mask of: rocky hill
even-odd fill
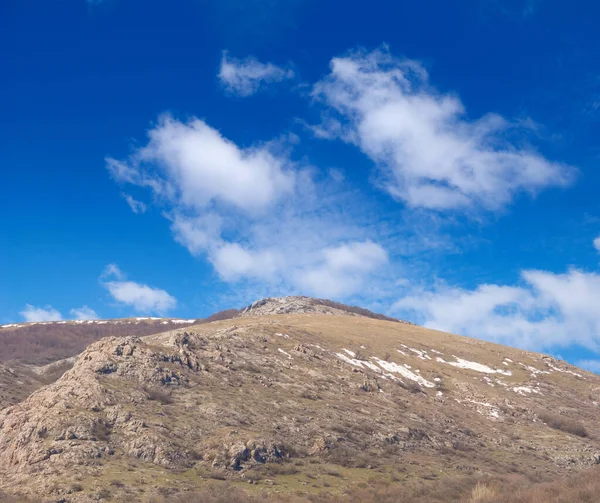
[[[91,344],[75,360],[72,368],[55,382],[42,387],[21,402],[0,411],[0,491],[28,496],[34,501],[88,502],[101,500],[128,501],[166,501],[210,483],[241,485],[273,495],[339,494],[374,483],[426,485],[469,477],[475,482],[481,478],[511,474],[541,481],[592,466],[600,461],[600,377],[546,356],[355,313],[328,302],[296,297],[258,301],[230,319],[175,329],[149,336],[107,337]]]
[[[73,365],[75,356],[85,349],[90,343],[108,336],[118,337],[136,335],[141,336],[158,333],[177,327],[186,327],[206,320],[145,317],[109,320],[86,320],[0,324],[0,409],[19,402],[37,389],[56,380]]]

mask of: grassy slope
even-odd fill
[[[289,315],[221,321],[184,330],[207,342],[205,347],[193,349],[210,371],[190,374],[187,386],[163,388],[169,400],[147,400],[138,382],[112,374],[98,378],[101,384],[115,394],[115,400],[126,405],[137,418],[150,426],[163,423],[161,433],[185,446],[193,446],[199,454],[197,462],[175,469],[139,461],[119,451],[119,432],[113,432],[117,455],[99,461],[96,466],[75,468],[54,479],[54,491],[61,494],[78,484],[77,497],[98,495],[102,490],[118,499],[145,499],[196,488],[225,477],[230,485],[265,491],[279,499],[282,495],[341,494],[348,490],[363,491],[364,501],[387,501],[370,499],[369,494],[396,495],[409,491],[415,499],[422,486],[427,486],[431,496],[442,486],[469,497],[476,481],[487,474],[495,478],[510,473],[528,480],[544,480],[579,467],[600,449],[596,400],[600,382],[596,376],[553,362],[563,370],[534,376],[523,365],[546,371],[549,367],[540,355],[403,324],[356,317]],[[296,451],[286,463],[248,463],[239,473],[213,463],[223,444],[262,437],[288,443]],[[427,380],[441,379],[435,389],[401,385],[370,371],[353,367],[334,356],[344,348],[359,353],[356,358],[376,357],[409,367]],[[437,362],[433,348],[447,361],[455,361],[454,356],[513,373],[509,376],[484,374]],[[539,421],[540,413],[553,414],[584,429],[587,439]],[[146,346],[165,353],[173,352],[162,334],[143,339]],[[333,442],[318,452],[312,448],[324,437]],[[540,392],[519,394],[514,388],[537,387]],[[422,359],[404,346],[429,353],[431,359]],[[491,417],[486,403],[500,410],[498,418]],[[388,442],[387,436],[397,433],[401,440]],[[249,487],[248,480],[259,482]]]

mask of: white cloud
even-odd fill
[[[593,244],[595,249],[599,252],[600,252],[600,236],[595,239],[594,238]]]
[[[106,278],[113,277],[117,279],[122,279],[125,277],[124,276],[120,269],[116,264],[112,263],[106,266],[101,276],[102,279]]]
[[[223,52],[220,69],[218,76],[219,80],[228,92],[245,97],[254,94],[267,84],[272,83],[280,82],[294,77],[294,72],[290,69],[281,68],[271,63],[262,63],[251,57],[242,60],[228,57],[227,52]]]
[[[575,364],[579,367],[594,373],[600,374],[600,360],[587,359],[585,360],[580,360]]]
[[[481,208],[496,210],[505,206],[520,192],[534,193],[547,187],[568,185],[576,171],[567,165],[550,161],[530,148],[522,148],[508,140],[509,133],[523,123],[513,124],[493,113],[476,120],[469,119],[458,96],[436,92],[429,84],[427,72],[418,62],[393,58],[385,49],[369,53],[359,52],[331,60],[331,73],[314,86],[313,96],[330,108],[322,125],[314,128],[317,137],[338,138],[356,145],[378,165],[382,187],[396,199],[404,201],[409,207],[441,210]]]
[[[174,308],[177,303],[176,299],[164,290],[157,288],[151,287],[147,285],[125,280],[123,274],[115,264],[109,264],[101,276],[101,283],[108,291],[115,301],[132,307],[137,311],[145,313],[155,313],[162,314]],[[109,280],[112,276],[115,279]]]
[[[296,280],[307,292],[318,296],[339,297],[347,293],[357,293],[362,289],[369,276],[388,262],[387,252],[379,245],[370,241],[353,242],[325,249],[322,254],[322,258],[317,264],[298,271]]]
[[[223,243],[220,247],[216,248],[211,254],[210,259],[216,270],[223,279],[227,281],[231,281],[242,278],[256,278],[269,279],[282,270],[286,266],[284,258],[277,250],[261,250],[255,251],[246,249],[238,243]]]
[[[343,178],[325,177],[326,182],[317,185],[313,178],[314,169],[291,162],[289,149],[298,141],[296,137],[241,148],[202,121],[196,119],[183,123],[165,115],[149,133],[149,143],[139,148],[126,162],[108,158],[107,167],[116,181],[144,187],[154,193],[154,200],[164,208],[163,213],[170,221],[174,239],[196,256],[205,257],[222,280],[229,282],[248,282],[265,284],[284,292],[308,291],[323,294],[327,292],[348,296],[361,290],[363,281],[377,268],[366,269],[360,260],[351,262],[339,252],[335,255],[336,246],[347,245],[350,253],[367,254],[371,243],[363,249],[351,243],[359,243],[376,238],[362,220],[367,211],[359,203],[360,197],[355,194],[350,202],[342,192]],[[317,281],[315,270],[329,274],[330,281],[343,280],[344,287],[335,289],[325,281]],[[334,263],[337,258],[348,260],[342,266]],[[307,275],[315,278],[309,282]]]
[[[138,201],[128,194],[123,194],[123,196],[132,211],[137,214],[144,213],[147,211],[147,207],[145,203]]]
[[[131,183],[152,189],[157,196],[189,209],[204,210],[212,204],[224,204],[248,211],[256,212],[293,190],[295,185],[295,176],[287,159],[271,152],[268,146],[260,145],[243,149],[224,137],[217,131],[198,119],[183,123],[165,115],[149,133],[149,143],[139,150],[125,163],[109,158],[106,165],[116,181],[123,183]]]
[[[27,304],[24,310],[19,313],[23,318],[27,322],[37,322],[58,321],[62,320],[62,316],[60,312],[50,306],[46,306],[43,308]]]
[[[534,350],[548,349],[556,347],[566,347],[576,344],[595,350],[600,347],[600,275],[572,269],[563,274],[534,270],[522,271],[523,284],[516,286],[505,286],[490,284],[482,285],[472,290],[453,288],[442,285],[432,289],[410,292],[393,306],[400,312],[415,314],[420,322],[427,327]]]
[[[86,305],[79,308],[72,308],[69,312],[73,319],[80,320],[95,320],[99,319],[98,314],[92,309]]]

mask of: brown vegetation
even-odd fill
[[[54,323],[43,325],[44,324],[27,325],[15,328],[6,328],[0,329],[0,362],[17,359],[23,362],[40,365],[77,355],[93,342],[109,336],[127,336],[131,335],[142,336],[158,333],[165,330],[165,325],[149,322],[134,323],[76,324],[70,323],[58,324]],[[177,329],[183,326],[177,324]]]
[[[171,496],[166,500],[155,499],[155,503],[228,503],[341,503],[347,501],[359,501],[363,503],[445,503],[449,502],[470,503],[594,503],[600,500],[600,469],[596,468],[552,482],[534,482],[524,477],[502,478],[495,479],[471,477],[438,480],[431,482],[373,482],[358,484],[341,494],[328,493],[284,495],[271,493],[264,490],[257,493],[251,493],[227,483],[220,484],[214,483],[208,485],[200,491]]]
[[[206,323],[217,321],[232,319],[239,314],[240,310],[233,308],[225,310],[213,314],[201,322]]]
[[[388,321],[396,322],[400,322],[400,320],[381,314],[372,312],[370,310],[355,306],[352,306],[340,303],[325,299],[313,299],[315,303],[343,311],[374,319]]]
[[[589,435],[584,425],[575,420],[562,416],[548,412],[543,412],[538,415],[542,421],[552,428],[584,438],[588,437]]]

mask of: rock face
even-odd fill
[[[404,321],[378,314],[363,308],[343,304],[323,299],[317,299],[304,296],[289,296],[278,298],[267,298],[257,301],[241,310],[238,316],[242,317],[253,316],[257,316],[291,314],[319,314],[334,315],[361,316],[376,319],[412,324]]]
[[[337,465],[355,478],[374,476],[374,468],[401,467],[407,476],[425,477],[442,470],[447,477],[473,473],[540,473],[551,475],[597,463],[600,455],[598,408],[600,378],[552,358],[399,323],[371,318],[303,297],[259,301],[246,308],[240,317],[144,337],[107,337],[90,345],[59,380],[38,390],[19,403],[0,411],[0,491],[31,495],[35,501],[95,501],[108,490],[113,497],[134,500],[143,489],[145,497],[198,486],[205,478],[253,479],[255,473],[267,473],[283,492],[286,488],[285,467],[293,463],[310,468]]]
[[[345,315],[352,315],[352,313],[324,305],[317,300],[309,297],[299,296],[291,296],[280,298],[267,298],[257,301],[241,310],[239,316],[243,317],[248,316],[274,315],[289,314],[305,314],[309,313],[314,314]]]

